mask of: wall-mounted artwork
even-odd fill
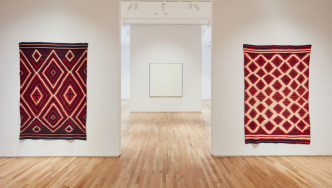
[[[182,77],[183,79],[182,73],[183,75],[183,65],[181,64],[150,64],[150,68],[149,66],[150,72],[150,92],[150,97],[181,97],[183,94],[182,84],[183,82]]]
[[[87,54],[88,44],[84,43],[19,43],[20,53],[20,116],[21,120],[20,133],[20,139],[79,139],[86,140],[86,113],[87,109],[86,98],[86,93],[87,87],[86,83],[87,75]]]
[[[244,45],[244,62],[245,84],[245,143],[289,143],[310,144],[310,139],[309,98],[309,65],[311,45],[297,46],[264,46]]]

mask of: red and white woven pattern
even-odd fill
[[[299,46],[264,46],[244,45],[244,62],[245,84],[245,143],[293,143],[310,144],[310,130],[309,107],[308,101],[309,97],[309,65],[311,45]]]
[[[86,140],[86,96],[86,91],[87,87],[86,83],[87,75],[87,54],[88,44],[82,43],[20,43],[20,113],[21,120],[20,135],[20,139],[79,139]]]

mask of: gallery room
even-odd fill
[[[332,187],[332,181],[332,57],[332,0],[113,0],[58,0],[54,1],[36,0],[0,0],[0,187],[202,187]]]

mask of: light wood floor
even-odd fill
[[[63,157],[35,158],[0,158],[0,187],[122,187],[150,187],[154,188],[165,187],[264,187],[332,187],[332,157],[235,157],[213,158],[210,154],[210,102],[203,102],[203,113],[128,113],[129,102],[123,102],[122,123],[122,155],[118,158]]]

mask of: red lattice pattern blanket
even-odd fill
[[[310,144],[310,130],[309,107],[308,98],[309,100],[309,65],[311,45],[299,46],[264,46],[244,45],[244,62],[245,84],[245,143],[293,143]]]

